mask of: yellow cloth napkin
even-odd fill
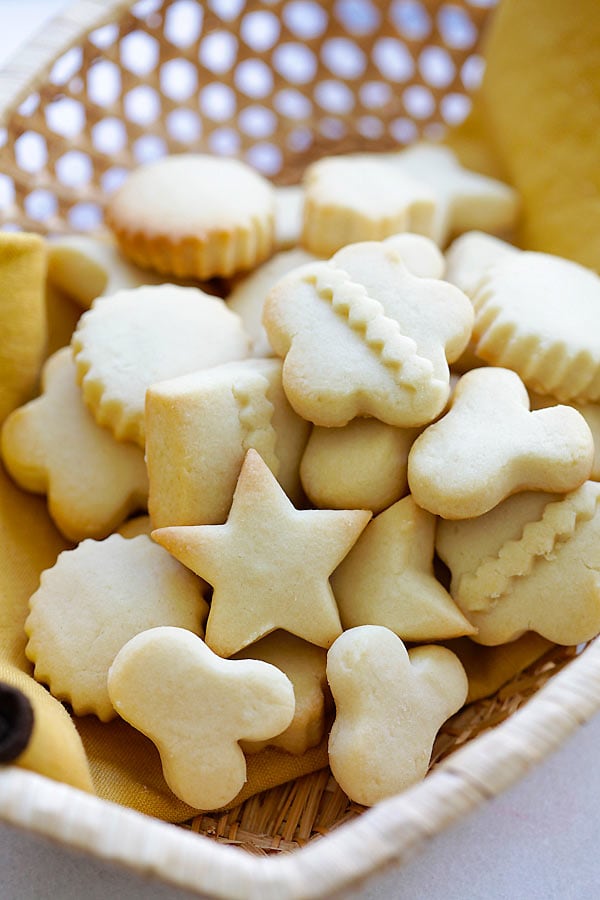
[[[45,288],[46,254],[44,241],[38,235],[23,233],[0,232],[0,424],[10,412],[33,396],[46,343]]]
[[[486,64],[483,82],[470,117],[448,140],[465,165],[505,178],[521,193],[522,217],[516,243],[524,248],[561,255],[600,271],[600,7],[597,0],[504,0],[493,17],[484,45]]]

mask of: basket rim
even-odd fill
[[[23,101],[43,83],[57,58],[77,44],[90,31],[112,22],[134,5],[136,0],[74,0],[66,8],[33,34],[23,46],[17,48],[0,69],[0,127],[5,127],[10,117]]]
[[[356,886],[368,878],[413,857],[433,836],[509,787],[556,748],[600,709],[600,641],[598,637],[520,709],[499,725],[453,753],[418,785],[369,809],[359,817],[291,854],[260,858],[103,799],[14,766],[0,772],[0,819],[98,858],[188,890],[224,900],[316,900]]]

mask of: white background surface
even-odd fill
[[[427,900],[589,900],[600,898],[600,716],[581,729],[559,751],[508,792],[433,840],[412,863],[375,879],[351,897],[369,900],[400,898]],[[0,824],[0,900],[80,900],[182,900],[193,895],[106,865]],[[34,30],[41,29],[52,15],[68,5],[69,0],[0,0],[0,66]]]

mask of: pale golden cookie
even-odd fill
[[[168,285],[142,287],[97,299],[90,310],[81,317],[72,341],[78,376],[85,400],[99,424],[109,426],[118,440],[133,440],[143,447],[145,442],[144,411],[146,389],[154,383],[232,360],[245,358],[249,351],[249,340],[238,317],[228,309],[223,301],[198,289]]]
[[[600,481],[600,404],[584,403],[578,404],[574,402],[569,404],[580,413],[586,421],[591,431],[594,443],[594,459],[591,473],[589,477],[591,480]],[[541,395],[529,392],[532,409],[541,409],[558,405],[559,401],[555,398]]]
[[[600,484],[588,481],[575,491],[563,497],[542,493],[527,492],[513,496],[482,517],[460,522],[441,522],[438,528],[437,551],[452,572],[451,595],[478,631],[474,639],[483,644],[495,645],[516,639],[529,629],[556,643],[568,645],[588,641],[600,631],[600,515],[598,510]]]
[[[61,552],[54,567],[42,573],[40,586],[30,599],[30,612],[25,625],[29,641],[26,648],[27,657],[35,664],[35,678],[49,686],[53,695],[70,703],[76,715],[95,714],[103,721],[109,721],[115,714],[107,692],[106,681],[108,670],[120,648],[139,632],[160,625],[173,625],[200,633],[207,608],[201,592],[202,584],[195,576],[144,535],[129,539],[115,534],[101,542],[86,540],[75,549]]]
[[[246,762],[238,740],[266,740],[282,732],[290,723],[294,714],[294,692],[290,680],[276,667],[256,660],[224,660],[211,651],[199,637],[181,628],[158,627],[137,635],[120,651],[111,667],[108,678],[109,694],[118,714],[154,742],[160,754],[165,779],[174,794],[190,806],[207,810],[223,806],[233,800],[246,782]]]
[[[315,259],[314,255],[298,248],[277,254],[253,272],[235,283],[233,289],[226,299],[228,307],[241,318],[245,329],[252,339],[252,357],[269,357],[275,355],[270,345],[262,323],[263,308],[268,292],[281,277],[294,269]]]
[[[470,231],[456,239],[446,251],[446,270],[443,278],[461,289],[467,296],[472,297],[479,283],[491,265],[511,253],[521,252],[511,245],[497,238],[479,231]],[[487,364],[475,354],[474,340],[471,340],[460,358],[454,362],[452,367],[454,371],[462,373]]]
[[[369,523],[355,545],[334,573],[331,580],[344,629],[366,624],[386,626],[404,640],[418,642],[444,639],[473,633],[474,629],[462,614],[448,593],[435,578],[433,566],[435,529],[435,517],[417,506],[412,497],[408,496],[392,505]]]
[[[337,711],[329,742],[330,765],[336,781],[352,800],[368,806],[402,791],[422,779],[426,774],[435,737],[442,724],[464,704],[468,688],[467,679],[461,663],[451,651],[436,645],[419,647],[407,652],[401,640],[390,630],[381,626],[365,625],[345,632],[328,651],[327,674]]]
[[[62,236],[48,240],[48,281],[85,309],[89,308],[96,297],[146,285],[163,283],[164,279],[149,270],[144,270],[131,263],[122,255],[114,241],[108,238],[97,238],[82,234]]]
[[[459,288],[469,297],[473,296],[482,278],[492,265],[510,255],[518,254],[520,251],[508,243],[498,238],[479,231],[469,231],[456,239],[445,252],[446,266],[444,278]]]
[[[306,249],[320,256],[327,257],[346,245],[364,241],[378,241],[400,232],[412,232],[432,237],[435,195],[428,186],[410,175],[406,175],[385,157],[372,154],[350,154],[352,155],[323,158],[309,166],[304,175],[304,216],[302,242]]]
[[[272,347],[284,359],[283,384],[290,403],[302,417],[320,426],[339,427],[358,416],[369,415],[401,428],[421,425],[433,420],[444,408],[449,394],[449,363],[460,356],[470,337],[473,312],[470,302],[460,290],[438,279],[445,263],[432,242],[415,235],[397,235],[385,241],[356,244],[343,248],[330,261],[308,264],[283,277],[268,295],[263,319]]]
[[[576,400],[586,402],[600,400],[600,277],[594,272],[567,260],[541,253],[521,252],[504,258],[488,269],[472,298],[475,311],[473,335],[477,355],[494,365],[504,366],[517,372],[528,388],[542,394],[550,394],[562,401]]]
[[[281,361],[272,359],[251,359],[218,366],[155,385],[148,390],[146,404],[146,456],[150,480],[149,508],[154,526],[218,524],[225,523],[246,450],[254,448],[273,472],[292,501],[299,505],[303,497],[299,477],[299,463],[311,427],[292,410],[284,394],[281,381]]]
[[[0,423],[14,409],[31,398],[34,393],[43,359],[47,332],[45,296],[46,251],[43,239],[37,235],[24,233],[20,234],[1,231],[0,236]]]
[[[97,425],[91,413],[85,404],[76,381],[75,369],[70,348],[66,347],[54,354],[44,366],[41,396],[12,413],[3,426],[1,444],[3,461],[11,477],[22,487],[32,492],[47,494],[50,515],[61,532],[70,540],[79,541],[89,537],[100,539],[107,536],[130,514],[147,506],[148,480],[143,453],[137,445],[117,442],[111,432]]]
[[[151,268],[165,275],[206,279],[216,276],[229,276],[256,266],[270,255],[273,249],[275,200],[273,185],[240,160],[199,154],[180,154],[166,157],[136,168],[111,198],[107,207],[106,220],[125,255],[140,266]]]
[[[256,753],[268,746],[273,746],[294,754],[303,754],[310,748],[319,744],[325,732],[325,717],[330,699],[326,676],[326,665],[327,655],[325,650],[279,629],[234,655],[232,659],[254,659],[269,663],[280,669],[290,680],[294,688],[295,702],[294,718],[285,731],[273,738],[261,742],[241,741],[240,745],[245,753]]]
[[[450,410],[445,416],[425,430],[413,444],[408,458],[408,482],[415,501],[426,510],[448,519],[464,519],[483,515],[508,496],[523,490],[562,492],[572,491],[588,478],[593,464],[594,448],[592,435],[584,418],[571,407],[561,406],[530,412],[528,394],[518,375],[507,369],[490,367],[470,371],[461,378],[452,396]]]
[[[388,507],[407,493],[407,464],[410,447],[419,433],[418,429],[400,429],[371,418],[358,418],[339,428],[313,428],[301,461],[300,476],[304,490],[314,505],[322,508],[355,509],[368,509],[376,513]]]
[[[445,146],[421,142],[395,154],[389,154],[385,157],[395,163],[403,173],[420,181],[432,191],[435,199],[435,211],[431,235],[436,242],[443,246],[451,235],[477,229],[487,232],[500,233],[511,229],[516,225],[519,205],[517,192],[509,186],[495,179],[467,170],[461,166],[452,150]]]
[[[275,186],[275,244],[277,249],[282,250],[291,248],[299,243],[302,231],[303,222],[304,190],[303,185]]]
[[[211,584],[214,589],[206,634],[207,644],[221,656],[229,656],[280,627],[318,646],[329,647],[341,631],[339,615],[329,580],[330,574],[346,555],[371,517],[370,511],[295,510],[267,466],[255,450],[249,449],[238,480],[228,520],[224,525],[183,526],[158,529],[151,535],[178,559]]]

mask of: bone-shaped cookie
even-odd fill
[[[433,573],[435,517],[417,506],[412,497],[408,496],[392,505],[369,523],[356,544],[334,573],[332,583],[343,627],[348,628],[368,624],[386,626],[404,640],[419,642],[437,640],[473,633],[473,629]]]
[[[345,631],[328,651],[327,675],[336,705],[336,718],[330,734],[329,747],[330,766],[337,781],[352,800],[365,805],[371,805],[407,788],[426,775],[434,739],[443,722],[463,705],[467,695],[468,685],[464,669],[456,656],[444,647],[431,645],[419,647],[408,652],[401,640],[391,631],[381,626],[365,625]]]
[[[339,251],[330,261],[307,264],[284,277],[270,292],[266,300],[263,320],[273,350],[284,359],[283,385],[291,405],[303,417],[321,426],[342,426],[356,416],[370,415],[395,426],[413,426],[428,423],[443,410],[449,391],[448,362],[458,358],[469,339],[473,315],[471,305],[461,290],[439,280],[440,260],[431,241],[414,235],[399,235],[385,241],[350,245]]]
[[[570,645],[588,641],[600,631],[600,484],[588,481],[576,490],[563,497],[540,492],[525,492],[512,496],[480,518],[461,521],[443,521],[439,523],[436,546],[439,554],[452,573],[451,594],[466,616],[479,629],[473,639],[485,645],[499,645],[519,638],[524,632],[531,630],[556,643]]]
[[[561,406],[530,412],[528,394],[519,377],[510,370],[490,367],[470,371],[461,378],[452,397],[450,410],[440,421],[427,428],[414,443],[408,459],[408,482],[415,500],[423,508],[450,520],[481,516],[511,494],[524,490],[536,490],[565,492],[573,490],[588,478],[592,468],[594,449],[591,432],[583,417],[571,407]]]
[[[243,739],[255,741],[269,739],[287,728],[294,715],[294,692],[290,680],[275,666],[256,660],[224,660],[211,651],[199,637],[184,629],[160,626],[139,634],[125,645],[116,657],[108,675],[108,692],[118,714],[154,742],[160,753],[165,779],[173,792],[190,806],[201,809],[214,809],[229,803],[242,788],[246,779],[246,762],[238,741]]]
[[[100,539],[105,537],[132,512],[145,508],[148,492],[148,479],[142,450],[134,444],[119,443],[110,432],[97,424],[84,402],[76,382],[75,368],[70,348],[64,348],[49,359],[44,368],[42,381],[43,391],[39,397],[12,413],[5,423],[2,433],[2,455],[9,473],[22,488],[39,493],[47,493],[50,514],[60,531],[71,540],[79,541],[89,537]]]

